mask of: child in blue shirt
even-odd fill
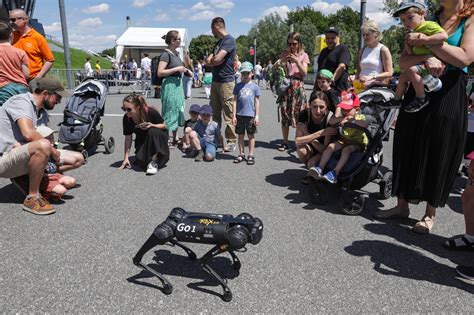
[[[257,127],[259,123],[259,104],[260,88],[251,80],[253,65],[249,62],[243,62],[240,69],[241,75],[241,82],[236,85],[234,89],[233,116],[233,123],[235,126],[235,131],[238,135],[239,155],[234,159],[234,163],[239,163],[245,160],[245,154],[244,141],[245,133],[247,133],[249,148],[249,154],[247,158],[247,164],[252,166],[255,162],[254,152],[255,148],[255,133],[257,133]]]
[[[199,162],[203,160],[208,161],[213,161],[215,158],[218,144],[223,144],[223,138],[221,134],[220,128],[217,122],[212,121],[212,117],[213,111],[211,105],[202,105],[200,111],[200,115],[201,119],[197,121],[193,129],[195,129],[189,134],[192,148],[198,151],[195,161]]]

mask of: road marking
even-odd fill
[[[123,117],[123,114],[106,114],[103,116],[108,117]],[[63,116],[63,114],[61,113],[49,113],[49,116]]]

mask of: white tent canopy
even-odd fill
[[[181,46],[177,49],[180,53],[181,58],[183,56],[182,52],[188,49],[187,29],[183,28],[156,28],[134,27],[129,27],[116,41],[116,60],[120,61],[123,55],[124,49],[154,50],[163,51],[167,46],[164,39],[161,38],[171,30],[175,30],[179,32],[181,39]]]

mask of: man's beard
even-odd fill
[[[54,105],[52,103],[45,99],[43,102],[43,106],[46,110],[50,110],[54,109]]]

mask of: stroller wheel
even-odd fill
[[[83,155],[84,159],[84,164],[87,164],[88,160],[88,157],[89,155],[87,150],[82,150],[81,153]]]
[[[338,203],[339,210],[345,214],[350,215],[356,215],[360,214],[363,210],[365,205],[365,197],[361,194],[351,191],[344,191],[342,194],[341,198]]]
[[[105,152],[106,154],[110,154],[114,152],[115,145],[115,141],[113,137],[109,137],[105,142],[104,144],[105,148]]]
[[[310,179],[309,192],[310,198],[312,202],[316,205],[323,205],[327,203],[328,199],[328,195],[329,191],[327,185],[313,179]]]
[[[393,175],[392,171],[387,171],[383,176],[383,177],[379,184],[380,188],[380,194],[381,198],[385,199],[389,199],[387,198],[391,197],[392,191],[392,179]]]

